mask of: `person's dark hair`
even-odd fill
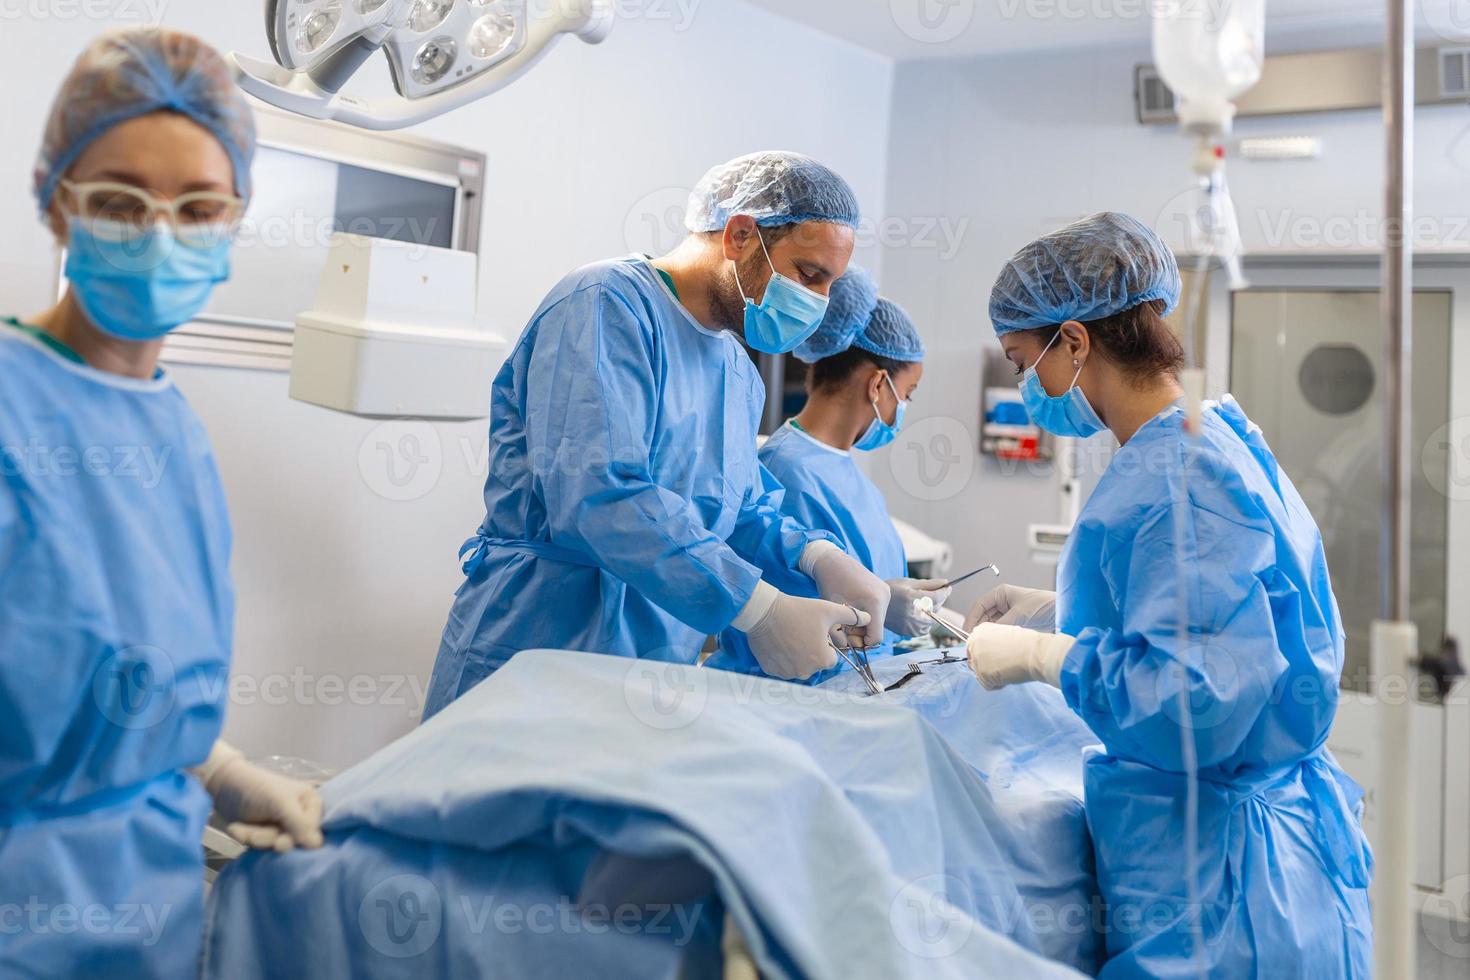
[[[1102,354],[1135,381],[1146,382],[1165,374],[1177,375],[1184,366],[1185,359],[1182,344],[1164,320],[1165,301],[1154,300],[1101,319],[1083,322],[1093,342],[1097,344]],[[1049,342],[1061,329],[1057,326],[1038,330],[1043,343]]]
[[[872,365],[889,372],[890,376],[895,376],[906,367],[908,363],[876,355],[853,345],[841,353],[820,360],[809,366],[807,377],[808,389],[812,391],[834,391],[840,389],[859,368],[866,365]]]
[[[770,227],[760,227],[759,231],[763,237],[767,247],[771,247],[776,243],[788,237],[797,231],[800,225],[792,223]]]
[[[778,242],[792,235],[801,226],[795,223],[769,227],[762,227],[758,226],[757,230],[765,243],[767,249],[771,248]],[[718,241],[724,235],[724,229],[718,231],[701,233],[706,239]]]

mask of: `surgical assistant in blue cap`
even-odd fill
[[[0,877],[7,911],[0,937],[0,977],[182,977],[196,975],[202,947],[203,873],[200,838],[212,805],[232,834],[248,845],[283,850],[320,844],[320,801],[313,786],[257,768],[219,738],[228,687],[234,605],[229,565],[231,534],[220,481],[205,430],[157,360],[166,332],[198,313],[228,269],[229,242],[245,205],[255,139],[251,113],[221,56],[194,37],[165,29],[107,33],[86,48],[57,93],[35,172],[34,189],[43,218],[67,253],[65,295],[38,315],[0,321],[0,768]]]
[[[889,587],[827,535],[780,513],[781,489],[756,459],[756,436],[766,393],[756,366],[741,343],[766,354],[788,351],[807,339],[823,320],[830,290],[849,266],[859,214],[855,194],[837,174],[807,156],[767,151],[719,165],[699,181],[689,200],[686,239],[667,256],[613,259],[575,271],[554,288],[531,320],[493,386],[486,519],[460,552],[466,577],[449,612],[424,712],[429,718],[524,649],[551,648],[693,663],[706,637],[731,627],[745,635],[756,661],[773,677],[805,678],[836,661],[832,641],[873,646],[880,642],[889,599]]]
[[[1164,318],[1178,301],[1181,283],[1172,253],[1149,228],[1125,215],[1107,212],[1070,225],[1023,248],[1003,268],[991,295],[990,314],[1034,422],[1056,435],[1082,438],[1108,430],[1121,445],[1077,521],[1061,557],[1056,594],[1000,589],[977,604],[968,657],[985,687],[1036,681],[1054,684],[1105,746],[1085,764],[1086,805],[1100,887],[1109,915],[1105,977],[1223,976],[1370,977],[1373,957],[1368,893],[1373,861],[1359,821],[1362,794],[1324,746],[1336,713],[1345,639],[1318,527],[1262,435],[1232,398],[1205,404],[1197,432],[1191,432],[1177,375],[1184,357]],[[1198,826],[1185,827],[1189,772],[1199,773]]]
[[[904,549],[882,494],[859,465],[855,455],[887,445],[895,437],[923,373],[924,345],[911,318],[896,304],[880,296],[870,274],[858,267],[852,267],[833,287],[827,314],[818,330],[795,350],[798,358],[811,365],[807,377],[808,400],[802,411],[773,434],[759,453],[759,460],[785,489],[781,511],[813,528],[829,532],[873,573],[887,582],[891,593],[883,644],[870,655],[889,655],[894,640],[926,632],[929,622],[913,605],[918,598],[928,597],[936,610],[949,596],[942,582],[908,578]],[[762,673],[742,633],[729,629],[720,636],[720,649],[708,662],[709,666],[749,673]],[[814,684],[832,675],[823,672],[809,679]]]

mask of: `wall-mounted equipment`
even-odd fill
[[[313,303],[334,233],[342,232],[474,255],[478,253],[486,158],[479,152],[405,135],[372,133],[341,125],[265,109],[256,111],[260,143],[253,170],[254,194],[231,257],[232,277],[216,290],[205,313],[169,335],[162,354],[165,362],[285,372],[290,369],[296,316]],[[58,290],[66,287],[58,269]]]
[[[301,401],[363,417],[456,420],[480,418],[488,414],[492,381],[506,345],[498,336],[475,328],[478,265],[473,254],[381,239],[336,234],[313,307],[297,317],[289,396]]]
[[[1375,47],[1275,55],[1264,58],[1260,80],[1248,91],[1234,99],[1237,118],[1290,115],[1347,110],[1378,109],[1382,104],[1383,50]],[[1460,46],[1418,48],[1415,67],[1417,104],[1422,106],[1451,104],[1462,105],[1470,98],[1470,48]],[[1143,64],[1135,68],[1134,97],[1138,122],[1147,125],[1179,123],[1178,98],[1155,65]]]

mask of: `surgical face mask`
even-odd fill
[[[908,402],[900,398],[890,376],[885,373],[885,380],[895,397],[896,405],[894,422],[890,425],[884,422],[877,399],[871,401],[875,417],[853,448],[864,451],[871,451],[890,444],[896,437],[902,426]]]
[[[1087,438],[1104,430],[1106,426],[1094,410],[1077,384],[1082,368],[1080,364],[1067,392],[1059,396],[1048,395],[1037,376],[1037,367],[1061,335],[1060,330],[1033,365],[1025,371],[1020,387],[1024,406],[1032,422],[1044,430],[1058,437]]]
[[[72,217],[69,222],[68,251],[65,273],[86,316],[105,333],[123,340],[139,342],[158,339],[177,327],[192,320],[205,308],[215,286],[228,278],[231,242],[226,237],[202,247],[180,244],[169,226],[161,223],[145,233],[113,231],[110,222]]]
[[[755,350],[771,354],[784,354],[793,350],[814,333],[824,318],[829,300],[824,296],[801,285],[776,271],[764,244],[763,238],[757,229],[758,239],[772,272],[762,302],[758,305],[745,294],[739,277],[738,262],[735,269],[737,287],[744,302],[744,330],[746,343]]]

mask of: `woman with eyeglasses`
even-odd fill
[[[320,844],[320,801],[312,787],[256,768],[219,739],[228,682],[233,616],[229,525],[219,476],[203,427],[157,361],[166,333],[197,315],[229,271],[230,241],[246,205],[255,139],[252,115],[221,56],[193,37],[160,28],[105,34],[84,51],[56,97],[33,179],[41,214],[65,252],[66,293],[52,309],[0,324],[0,900],[21,905],[0,939],[0,976],[180,977],[196,973],[202,939],[202,830],[212,805],[242,843],[281,850]]]

